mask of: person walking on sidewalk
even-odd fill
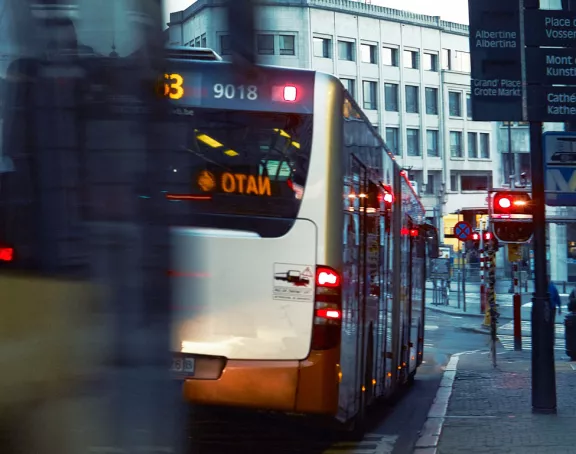
[[[576,287],[574,288],[573,288],[569,296],[568,311],[571,312],[576,312]]]
[[[548,290],[550,296],[550,300],[555,310],[558,309],[558,314],[562,314],[561,307],[561,301],[559,293],[557,288],[550,278],[549,276],[548,279],[548,283],[549,281]]]

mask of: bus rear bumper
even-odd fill
[[[312,351],[306,360],[299,361],[266,361],[228,360],[218,379],[187,379],[184,384],[184,398],[191,403],[206,405],[253,408],[254,409],[313,414],[335,415],[338,409],[339,353],[339,349],[320,352]]]

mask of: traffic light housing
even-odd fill
[[[499,241],[507,243],[526,243],[531,239],[533,232],[533,225],[532,221],[526,222],[508,221],[493,222],[494,232]]]
[[[533,202],[529,192],[518,190],[503,190],[493,192],[490,205],[490,218],[494,235],[499,242],[506,243],[525,243],[531,240],[533,232]]]

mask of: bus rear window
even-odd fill
[[[305,189],[308,171],[312,136],[312,115],[288,113],[207,110],[195,109],[192,116],[176,116],[168,126],[170,133],[166,135],[167,145],[170,156],[166,177],[166,198],[172,202],[179,202],[188,205],[185,210],[204,214],[276,217],[294,219],[297,215]],[[174,206],[174,214],[184,208]]]

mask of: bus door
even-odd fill
[[[410,228],[411,222],[409,216],[404,217],[400,240],[402,253],[401,276],[401,305],[400,341],[397,367],[401,368],[397,378],[402,382],[407,379],[406,374],[408,368],[409,352],[410,334],[411,288],[411,272],[412,262],[410,254]]]
[[[358,304],[358,313],[356,357],[357,391],[364,387],[366,391],[362,393],[363,404],[368,404],[374,395],[375,388],[373,382],[375,378],[377,364],[374,360],[377,337],[380,294],[380,289],[382,281],[380,259],[380,251],[378,195],[379,191],[377,185],[369,180],[366,167],[356,158],[352,156],[352,168],[354,192],[359,195],[359,222],[358,261],[358,279],[356,287],[356,300]]]
[[[422,291],[422,278],[421,274],[423,269],[421,261],[418,256],[419,238],[419,230],[415,224],[410,223],[409,227],[410,235],[410,253],[409,257],[410,263],[410,276],[409,305],[410,311],[409,315],[410,323],[409,341],[408,348],[408,372],[412,372],[416,368],[418,345],[420,334],[420,327],[423,322]]]
[[[364,326],[367,330],[365,337],[365,355],[367,360],[365,368],[366,374],[366,397],[367,403],[374,396],[379,395],[377,386],[380,381],[380,370],[382,362],[383,343],[383,331],[382,326],[386,324],[381,316],[381,297],[382,293],[381,289],[383,281],[382,270],[381,247],[380,210],[380,190],[378,185],[368,179],[367,186],[365,217],[366,277],[366,301]]]

